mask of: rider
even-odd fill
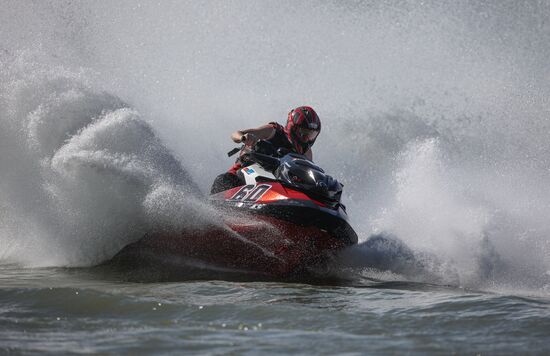
[[[285,148],[293,152],[304,155],[310,160],[312,160],[312,154],[311,147],[314,143],[321,129],[321,123],[317,114],[314,109],[308,106],[301,106],[289,111],[286,127],[274,122],[258,127],[258,128],[242,130],[232,133],[231,138],[235,143],[244,143],[246,148],[250,148],[259,140],[265,140],[271,143],[275,149],[281,148]],[[243,167],[240,158],[238,158],[234,165],[225,173],[220,175],[215,179],[211,189],[212,194],[245,184],[237,175],[237,171]]]

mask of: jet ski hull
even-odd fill
[[[300,273],[307,267],[328,257],[334,252],[357,242],[357,236],[348,223],[342,207],[330,208],[319,202],[313,200],[302,193],[288,189],[277,183],[263,183],[254,187],[239,187],[211,196],[210,202],[222,212],[223,222],[192,231],[178,233],[170,232],[159,232],[147,235],[139,241],[124,248],[117,257],[127,259],[145,258],[150,255],[158,259],[169,260],[180,259],[186,261],[196,261],[214,268],[237,271],[243,273],[280,277]],[[265,193],[251,196],[258,186],[263,186]],[[240,194],[248,190],[247,194]]]

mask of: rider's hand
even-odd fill
[[[245,144],[245,146],[252,147],[258,140],[257,136],[251,133],[246,133],[248,134],[244,134],[241,139],[241,142]]]

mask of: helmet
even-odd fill
[[[289,111],[287,122],[285,129],[288,138],[298,153],[303,154],[312,146],[321,130],[321,123],[317,114],[314,109],[308,106],[302,106]]]

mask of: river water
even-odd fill
[[[5,266],[2,271],[0,334],[2,352],[67,354],[90,353],[116,354],[179,353],[222,354],[297,354],[362,354],[366,353],[389,354],[511,354],[520,353],[543,354],[547,351],[550,334],[550,299],[490,293],[420,283],[377,281],[356,276],[352,279],[311,283],[207,280],[145,283],[127,282],[114,274],[85,269],[52,269],[26,270]]]
[[[447,1],[207,1],[0,1],[0,353],[220,353],[332,353],[546,354],[550,338],[550,189],[550,2],[542,0],[465,2]],[[189,267],[188,260],[168,271],[158,267],[130,270],[105,263],[124,247],[152,231],[167,229],[188,234],[220,223],[220,215],[204,202],[212,179],[232,164],[225,153],[232,148],[229,133],[273,121],[284,122],[291,107],[313,105],[324,125],[314,148],[314,161],[344,184],[343,200],[361,243],[338,256],[328,270],[305,279],[272,280]]]

